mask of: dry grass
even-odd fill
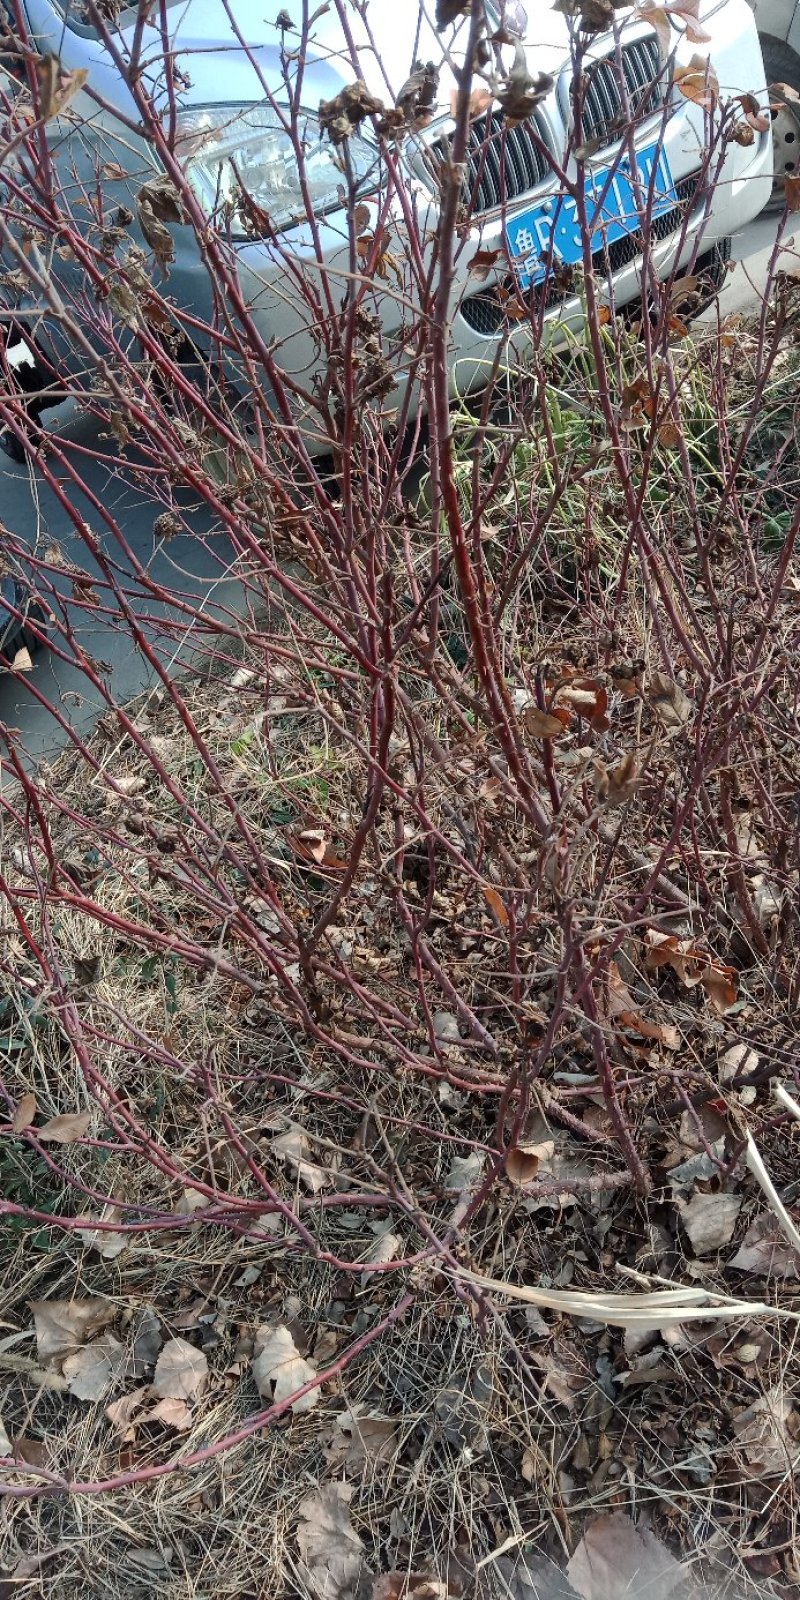
[[[134,707],[132,733],[110,715],[86,750],[65,754],[36,784],[36,806],[5,813],[4,1088],[9,1109],[34,1093],[39,1118],[90,1111],[91,1134],[63,1147],[4,1137],[1,1169],[6,1198],[26,1215],[6,1218],[1,1354],[6,1432],[39,1443],[50,1471],[89,1488],[227,1441],[262,1406],[249,1368],[255,1328],[277,1319],[321,1371],[373,1328],[408,1289],[414,1299],[402,1319],[326,1384],[316,1410],[271,1424],[190,1470],[94,1492],[6,1500],[4,1567],[41,1552],[46,1562],[13,1591],[77,1599],[307,1595],[296,1546],[297,1504],[312,1485],[345,1477],[355,1487],[351,1511],[370,1571],[450,1571],[451,1588],[527,1595],[513,1564],[517,1548],[563,1567],[588,1519],[610,1509],[641,1516],[689,1562],[687,1582],[722,1596],[792,1593],[795,1465],[765,1473],[742,1452],[734,1422],[754,1401],[797,1388],[794,1279],[736,1273],[727,1265],[765,1201],[736,1147],[752,1129],[774,1184],[793,1203],[798,1128],[776,1114],[767,1080],[719,1114],[724,1052],[743,1043],[792,1081],[797,974],[793,855],[775,846],[798,769],[792,656],[797,592],[788,584],[775,609],[771,667],[786,652],[757,730],[725,692],[665,728],[649,685],[663,664],[647,570],[636,561],[619,610],[608,613],[624,520],[617,486],[597,470],[559,509],[540,557],[528,563],[502,629],[506,683],[523,718],[539,686],[587,678],[608,695],[607,717],[575,716],[563,740],[527,739],[541,792],[559,790],[563,829],[543,853],[489,729],[476,713],[464,615],[453,584],[442,583],[441,647],[426,678],[417,646],[390,755],[392,783],[343,906],[325,934],[312,984],[302,969],[304,942],[340,880],[369,786],[369,714],[346,658],[294,607],[278,604],[216,675],[185,682]],[[140,1317],[152,1307],[164,1337],[185,1337],[208,1356],[211,1381],[184,1434],[145,1421],[120,1440],[103,1409],[40,1380],[30,1300],[109,1299],[118,1337],[131,1343]],[[606,1324],[601,1299],[669,1284],[773,1306],[784,1315],[662,1323],[649,1337]],[[569,905],[597,971],[598,1024],[651,1192],[637,1196],[601,1086],[585,1012],[564,988]],[[717,551],[712,579],[687,546],[679,464],[664,460],[664,546],[685,539],[666,592],[680,605],[685,581],[698,609],[738,592],[744,559],[732,538]],[[682,1160],[707,1157],[696,1193],[735,1193],[743,1203],[729,1242],[709,1255],[690,1250],[670,1173]],[[646,928],[694,941],[735,975],[736,1007],[715,1012],[703,989],[646,962]],[[740,858],[767,876],[779,904],[757,949],[737,902],[720,802],[732,769]],[[486,569],[501,586],[509,532],[547,490],[535,439],[493,509]],[[501,1093],[540,1049],[512,1146],[537,1149],[523,1180],[501,1175],[463,1225],[464,1212],[513,1120]],[[336,1417],[355,1406],[394,1422],[391,1452],[378,1463],[330,1460]],[[558,1295],[593,1294],[596,1315],[579,1318],[476,1289],[481,1278]],[[128,1247],[106,1260],[69,1224],[99,1216],[106,1197],[122,1204]],[[604,805],[599,780],[633,752],[642,771],[622,810]],[[395,541],[395,592],[424,570],[424,523],[409,542]],[[273,1150],[284,1126],[301,1128],[318,1185]],[[423,965],[399,908],[399,889],[457,999]],[[635,1021],[611,1009],[603,952],[611,942]],[[397,1235],[397,1261],[370,1273],[370,1254],[387,1228]],[[579,467],[593,441],[567,416],[565,446]],[[691,693],[691,666],[676,648],[675,671]],[[657,862],[657,876],[635,917],[628,914]],[[467,1016],[492,1033],[497,1052],[487,1052]],[[35,1489],[36,1475],[16,1466],[12,1485]],[[750,618],[731,624],[743,649]],[[309,560],[309,593],[324,598]]]

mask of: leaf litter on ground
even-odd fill
[[[315,1600],[355,1600],[363,1581],[365,1565],[363,1543],[353,1527],[349,1507],[353,1492],[352,1486],[344,1482],[335,1482],[311,1491],[299,1503],[296,1536],[302,1575]]]
[[[291,1330],[283,1325],[263,1325],[256,1331],[252,1371],[259,1393],[264,1399],[278,1403],[285,1401],[317,1376],[316,1365],[299,1354]],[[311,1411],[320,1401],[319,1389],[313,1389],[293,1402],[291,1409],[295,1414]]]

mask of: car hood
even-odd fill
[[[359,64],[356,72],[335,0],[330,0],[312,24],[302,65],[294,59],[289,67],[293,80],[302,70],[304,103],[311,104],[361,77],[372,93],[391,104],[417,61],[432,62],[439,70],[439,110],[446,113],[456,81],[455,72],[467,38],[467,18],[440,33],[422,16],[418,0],[382,0],[367,9],[367,25],[350,4],[343,8]],[[264,16],[264,0],[233,0],[230,10],[224,0],[181,0],[168,8],[177,66],[190,82],[178,95],[183,106],[239,103],[264,98],[264,83],[270,92],[279,92],[283,81],[281,40],[290,56],[300,41],[295,30],[282,31]],[[562,66],[569,52],[568,30],[564,16],[540,5],[542,0],[531,0],[525,43],[531,72],[554,72]],[[290,0],[286,10],[295,22],[302,17],[302,0]],[[147,44],[156,57],[161,49],[160,37],[154,30]],[[433,16],[434,0],[424,0],[424,10]],[[278,0],[270,0],[270,11],[278,12]],[[230,21],[234,12],[239,38]]]

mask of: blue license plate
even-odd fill
[[[613,166],[592,173],[586,180],[586,214],[591,231],[593,252],[641,228],[651,192],[651,217],[656,217],[675,206],[677,197],[668,161],[663,149],[655,145],[636,153],[638,184],[634,179],[629,158],[623,154]],[[575,200],[570,196],[555,194],[541,200],[506,223],[505,231],[507,248],[521,289],[526,289],[546,278],[548,262],[574,264],[582,259],[581,232]]]

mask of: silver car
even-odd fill
[[[432,0],[328,0],[310,18],[307,0],[267,21],[255,0],[166,0],[167,35],[132,8],[95,27],[76,0],[22,0],[37,49],[85,79],[64,115],[47,124],[56,166],[72,194],[103,194],[107,214],[126,206],[145,251],[155,246],[170,300],[190,317],[195,332],[215,320],[213,283],[192,228],[166,215],[149,227],[141,190],[164,176],[126,81],[126,61],[135,53],[144,82],[170,128],[171,147],[205,213],[214,219],[233,250],[242,302],[291,387],[292,405],[321,449],[326,442],[312,397],[324,366],[324,326],[355,276],[367,274],[385,348],[407,352],[412,327],[419,322],[439,212],[441,170],[448,160],[453,104],[469,21],[456,4]],[[589,228],[591,263],[605,298],[619,308],[641,295],[642,229],[650,235],[652,269],[664,277],[679,259],[720,262],[728,239],[760,211],[770,196],[772,155],[763,66],[754,16],[746,0],[702,0],[693,23],[691,3],[652,27],[653,8],[614,10],[614,31],[585,40],[578,130],[575,125],[570,25],[563,12],[508,2],[487,6],[494,56],[478,85],[463,187],[451,305],[451,374],[454,393],[478,385],[497,357],[512,365],[527,342],[582,326],[581,277]],[[48,359],[76,364],[51,304],[30,292],[10,307]],[[90,330],[98,301],[69,262],[51,263]],[[338,97],[359,79],[371,111],[355,121],[346,140],[335,126]],[[389,189],[375,126],[381,115],[404,129],[394,148],[402,181]],[[728,104],[748,125],[747,137],[730,137],[711,148],[713,113]],[[528,115],[509,116],[508,87],[514,77],[534,87]],[[414,366],[396,360],[394,404]],[[165,41],[172,66],[171,85],[165,83]],[[583,183],[583,215],[572,186]]]

